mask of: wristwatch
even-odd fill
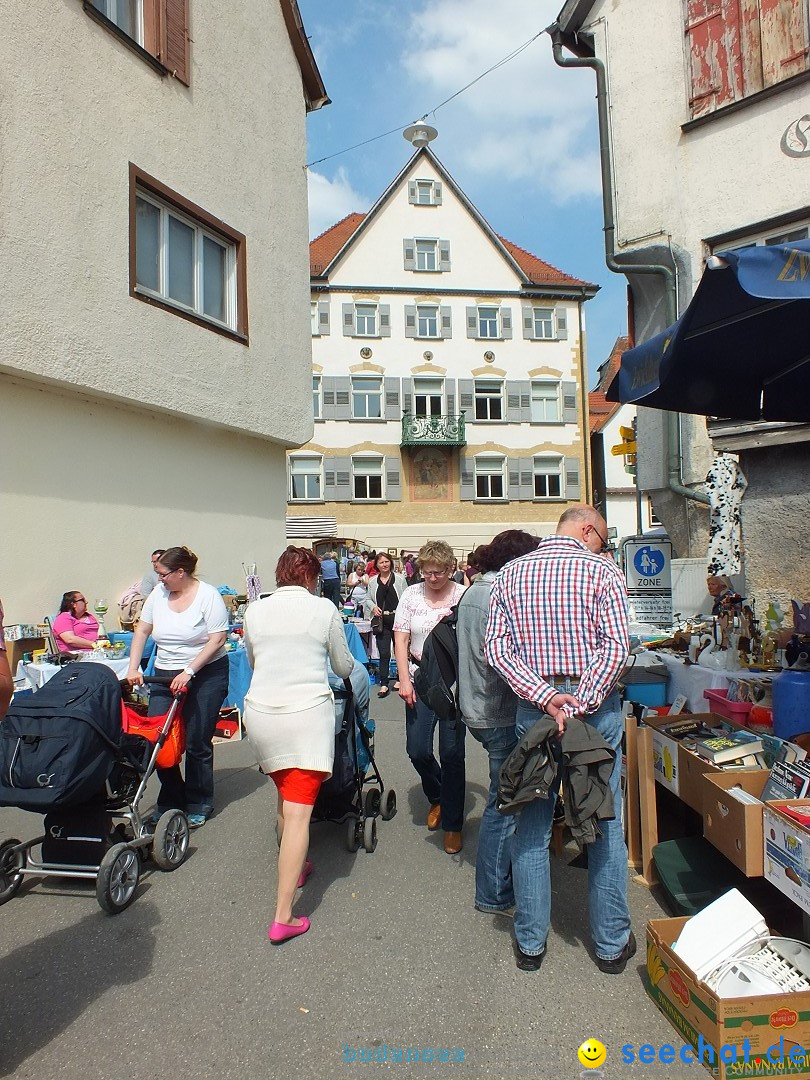
[[[183,669],[183,672],[193,678],[196,674],[195,670],[190,666],[188,666]]]

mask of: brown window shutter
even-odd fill
[[[161,53],[159,58],[171,74],[188,87],[190,81],[189,28],[189,0],[161,0]]]
[[[740,33],[741,25],[740,0],[687,0],[685,31],[691,81],[689,101],[693,117],[712,111],[744,96]]]

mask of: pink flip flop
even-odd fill
[[[299,888],[303,887],[314,868],[313,863],[308,859],[306,859],[303,866],[301,873],[298,880],[297,887]]]
[[[290,924],[274,921],[268,929],[268,937],[272,944],[278,945],[288,940],[306,933],[310,927],[310,920],[306,917],[302,915],[300,924]]]

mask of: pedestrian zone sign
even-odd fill
[[[669,539],[633,537],[623,543],[623,565],[628,593],[632,621],[665,626],[671,625],[673,616],[672,607],[671,571],[672,548]]]

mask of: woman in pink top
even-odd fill
[[[60,607],[60,614],[54,619],[52,627],[58,650],[62,652],[87,651],[91,650],[99,635],[99,624],[93,613],[88,610],[87,600],[78,589],[64,593]]]

